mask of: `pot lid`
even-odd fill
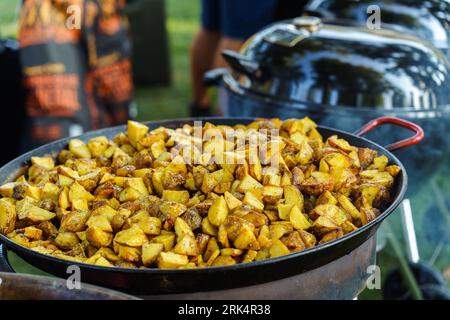
[[[303,17],[274,24],[264,29],[249,39],[243,47],[240,53],[224,52],[224,56],[233,69],[232,73],[224,77],[225,83],[232,89],[259,95],[265,98],[320,105],[393,109],[424,110],[436,109],[450,104],[450,65],[441,52],[428,43],[418,38],[386,30],[370,30],[366,28],[323,23],[321,19],[313,17]]]
[[[344,19],[356,22],[365,26],[369,17],[379,8],[381,27],[411,34],[431,42],[438,48],[444,50],[450,50],[450,0],[350,0],[344,1],[340,0],[310,0],[305,8],[308,13],[314,15],[327,19]]]

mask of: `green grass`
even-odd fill
[[[15,37],[17,32],[17,19],[18,5],[21,0],[5,0],[0,2],[0,37]]]
[[[154,120],[168,118],[187,117],[188,113],[187,107],[190,101],[189,59],[189,48],[193,37],[199,26],[199,16],[200,12],[199,1],[173,0],[166,1],[167,21],[167,27],[169,38],[171,56],[172,76],[172,85],[169,87],[137,87],[135,93],[135,99],[138,106],[138,120]]]

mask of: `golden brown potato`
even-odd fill
[[[127,132],[130,143],[135,147],[137,147],[137,143],[146,135],[149,130],[150,129],[146,126],[137,122],[133,121],[129,120],[131,121],[128,121],[128,127]]]
[[[63,249],[70,249],[74,247],[79,243],[79,239],[75,233],[71,232],[65,232],[67,231],[63,232],[59,232],[57,236],[54,241],[57,246]]]
[[[218,226],[224,223],[226,219],[229,212],[229,210],[226,202],[224,197],[222,196],[215,200],[215,201],[209,209],[208,212],[208,219],[213,225]]]
[[[94,226],[95,227],[89,227],[86,232],[86,238],[89,243],[93,246],[97,248],[106,247],[110,245],[112,241],[113,237],[113,234],[109,232],[103,231],[103,230],[99,228]]]
[[[77,232],[82,231],[86,228],[86,223],[89,217],[89,212],[85,211],[73,211],[63,216],[61,220],[61,227],[65,230],[73,232]]]
[[[285,255],[290,254],[290,250],[284,245],[282,241],[278,240],[274,240],[269,252],[270,253],[270,257],[273,258]]]
[[[198,248],[197,243],[193,235],[189,235],[187,234],[183,236],[177,241],[177,243],[173,249],[172,252],[182,255],[192,256],[196,256],[200,253]]]
[[[149,267],[156,262],[157,259],[159,255],[164,249],[164,245],[161,243],[145,243],[142,247],[142,261],[145,266]]]
[[[16,209],[14,205],[5,198],[1,198],[3,199],[0,199],[0,232],[3,234],[7,234],[13,231],[14,229],[17,217],[16,213]]]
[[[71,139],[69,143],[69,151],[75,156],[81,158],[87,158],[87,159],[91,158],[91,153],[89,149],[86,144],[82,141],[78,139]]]
[[[211,266],[223,266],[261,260],[307,249],[350,233],[376,218],[390,202],[391,190],[401,169],[373,150],[353,146],[338,136],[323,139],[316,124],[310,118],[282,120],[257,119],[248,125],[224,126],[205,122],[201,136],[195,135],[197,129],[188,124],[179,129],[159,128],[152,130],[142,124],[130,120],[126,132],[119,133],[111,140],[104,136],[94,137],[90,141],[70,140],[67,150],[60,151],[56,159],[49,156],[32,157],[25,174],[0,186],[0,231],[13,241],[37,251],[63,259],[109,267],[186,269]],[[268,135],[259,129],[279,129],[279,135],[272,132]],[[230,141],[225,134],[231,134],[235,137]]]
[[[134,224],[130,227],[130,228],[119,232],[115,235],[114,240],[116,243],[130,247],[140,247],[145,243],[148,241],[148,240],[144,232],[138,225]]]
[[[165,269],[169,269],[178,268],[185,265],[189,263],[189,261],[187,256],[174,253],[170,252],[161,252],[157,260],[158,268]]]
[[[164,248],[164,252],[165,251],[173,250],[172,249],[175,243],[175,234],[173,233],[166,233],[162,234],[153,238],[152,238],[151,242],[154,243],[159,243],[163,244]]]

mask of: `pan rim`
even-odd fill
[[[94,265],[70,260],[66,260],[38,252],[17,243],[11,240],[4,235],[0,233],[0,243],[4,245],[12,251],[24,252],[28,255],[68,266],[72,265],[76,265],[83,268],[88,268],[94,271],[100,271],[124,273],[156,275],[170,275],[175,274],[188,276],[192,274],[203,273],[207,273],[234,272],[243,269],[256,268],[269,265],[276,264],[291,260],[316,252],[323,251],[340,244],[363,233],[376,225],[380,224],[398,207],[403,199],[407,189],[408,183],[408,179],[405,167],[402,163],[394,154],[378,144],[370,140],[363,137],[359,137],[351,133],[326,126],[318,126],[318,131],[327,130],[339,135],[350,136],[373,147],[387,156],[393,162],[401,168],[402,185],[395,199],[378,217],[367,224],[339,238],[299,252],[294,252],[284,256],[226,266],[213,266],[190,269],[170,269],[148,268],[143,269],[137,268],[107,267]],[[17,163],[29,161],[32,155],[49,148],[76,138],[87,139],[96,134],[102,135],[102,132],[113,131],[122,128],[126,128],[126,124],[97,130],[89,131],[79,136],[60,139],[27,152],[6,164],[0,168],[0,173],[6,167]],[[253,121],[258,118],[244,117],[208,117],[204,118],[188,118],[172,119],[157,121],[146,121],[140,122],[148,125],[157,124],[158,127],[168,123],[178,122],[181,123],[189,123],[195,121],[208,121],[214,123],[214,121]],[[1,185],[12,177],[8,176],[5,181],[0,181]]]

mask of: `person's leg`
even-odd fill
[[[221,35],[220,36],[219,0],[202,0],[202,14],[201,19],[202,26],[193,41],[190,52],[190,65],[191,75],[192,97],[192,103],[190,107],[191,116],[207,116],[211,114],[210,101],[207,88],[203,84],[203,77],[206,72],[213,68],[215,58]]]

